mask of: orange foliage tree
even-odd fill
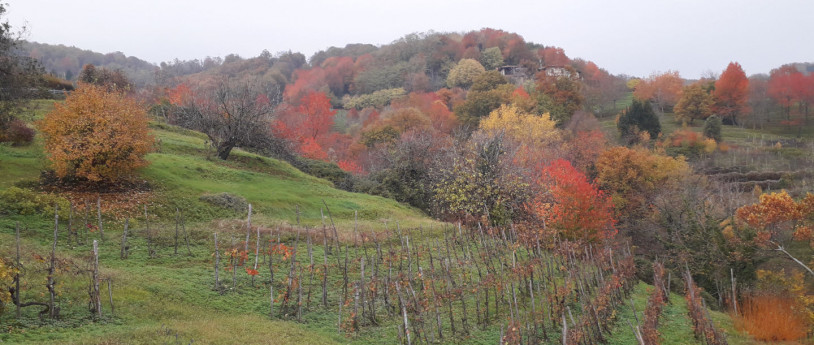
[[[782,252],[805,269],[814,277],[814,272],[808,265],[791,255],[784,247],[784,243],[790,239],[809,241],[810,246],[814,247],[814,194],[808,194],[801,201],[796,201],[784,190],[778,193],[762,194],[758,203],[741,207],[736,212],[737,218],[757,230],[757,244],[772,249]]]
[[[651,100],[658,104],[659,108],[663,112],[667,109],[671,108],[676,104],[680,97],[683,85],[683,81],[677,71],[669,71],[661,74],[654,74],[637,84],[634,91],[634,96],[641,100]]]
[[[153,148],[154,139],[148,132],[148,118],[145,110],[132,99],[120,92],[107,92],[105,87],[81,83],[79,88],[67,97],[64,104],[56,104],[55,109],[47,115],[38,125],[45,139],[45,148],[57,176],[61,178],[72,176],[83,178],[93,181],[115,181],[130,174],[135,169],[149,164],[143,157]]]
[[[536,214],[544,219],[547,227],[552,227],[562,238],[589,243],[595,243],[603,239],[613,237],[617,232],[615,227],[614,208],[610,197],[600,190],[592,183],[588,182],[587,177],[576,169],[566,160],[558,159],[543,169],[538,181],[541,185],[548,186],[550,193],[550,200],[538,200],[532,204]]]
[[[737,124],[737,120],[749,111],[748,103],[749,81],[740,64],[736,62],[730,62],[726,69],[715,83],[715,88],[713,94],[715,100],[714,109],[716,113],[729,123],[733,124]]]

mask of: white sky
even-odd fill
[[[655,71],[678,70],[684,78],[695,79],[708,72],[719,74],[731,60],[740,62],[747,74],[764,73],[784,63],[814,61],[814,0],[571,0],[549,1],[418,0],[404,1],[374,0],[302,0],[298,1],[254,0],[129,0],[7,0],[9,4],[6,17],[16,29],[27,23],[30,32],[27,39],[44,43],[71,45],[104,53],[118,51],[153,62],[220,56],[235,53],[245,57],[256,56],[265,48],[273,53],[285,50],[299,51],[309,57],[315,52],[329,47],[355,43],[387,44],[409,33],[430,31],[466,31],[489,27],[518,33],[528,41],[562,47],[570,58],[578,57],[593,61],[612,73],[645,76]]]

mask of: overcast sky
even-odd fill
[[[219,0],[143,0],[133,1],[105,0],[8,0],[7,18],[16,29],[25,24],[29,27],[28,39],[42,43],[63,44],[105,53],[119,51],[152,62],[220,56],[235,53],[245,57],[256,56],[265,49],[274,52],[289,50],[303,52],[307,57],[324,48],[352,43],[386,44],[413,31],[461,32],[490,27],[518,33],[528,41],[565,48],[566,55],[593,61],[612,73],[645,76],[655,71],[678,70],[684,78],[695,79],[710,72],[719,74],[731,60],[740,62],[748,75],[766,72],[784,63],[814,61],[814,1],[810,0],[572,0],[550,1],[416,0],[406,1],[370,0],[305,0],[295,1]]]

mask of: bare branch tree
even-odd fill
[[[275,108],[280,102],[282,90],[276,83],[264,83],[258,80],[252,80],[240,81],[228,79],[221,79],[212,87],[203,87],[199,88],[177,115],[179,124],[185,127],[200,131],[206,134],[212,147],[220,159],[226,160],[234,147],[250,147],[261,148],[273,140],[270,131],[270,125]]]

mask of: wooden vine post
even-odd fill
[[[98,244],[97,240],[94,240],[92,245],[93,245],[93,260],[92,281],[92,304],[97,317],[101,320],[102,314],[102,310],[100,292],[99,279],[100,281],[99,275],[98,252]]]

